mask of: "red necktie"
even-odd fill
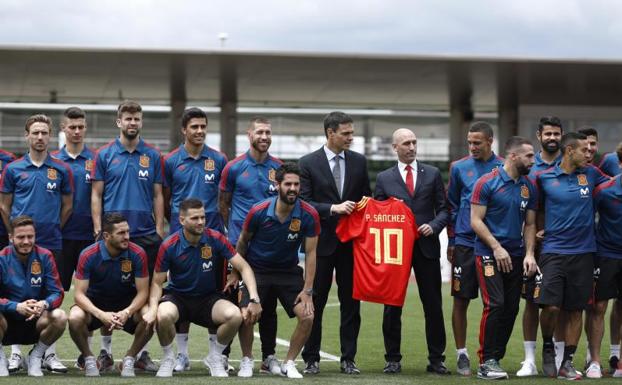
[[[414,186],[413,179],[412,168],[409,164],[405,167],[406,171],[406,185],[410,195],[412,196],[414,192]]]

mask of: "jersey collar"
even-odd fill
[[[182,144],[179,151],[180,155],[183,160],[188,159],[194,159],[186,150],[184,145]],[[208,158],[210,157],[210,153],[209,148],[208,146],[204,144],[201,152],[199,155],[200,158]]]
[[[47,156],[42,165],[45,165],[52,168],[56,168],[54,167],[56,166],[52,159],[52,157],[49,151],[48,152]],[[35,167],[36,167],[32,161],[29,155],[29,153],[25,153],[24,155],[24,159],[31,165]]]
[[[92,152],[85,143],[82,151],[78,154],[77,158],[80,157],[88,160],[89,156]],[[70,155],[67,150],[66,145],[64,145],[61,149],[58,154],[60,155],[61,160],[64,160],[73,159]]]
[[[102,257],[102,260],[113,260],[128,256],[128,250],[125,250],[120,253],[117,258],[112,258],[107,249],[104,241],[100,240],[99,242],[98,240],[100,253]]]
[[[140,138],[139,136],[139,141],[136,147],[135,152],[141,154],[145,153],[145,150],[146,146],[144,141],[141,136]],[[115,144],[117,148],[118,153],[129,152],[122,144],[120,141],[120,137],[115,138]]]
[[[556,165],[560,163],[562,158],[562,154],[558,155],[558,157],[554,159],[553,163],[548,163],[543,160],[541,156],[541,151],[535,154],[535,165],[540,167],[547,166],[551,166]]]
[[[279,221],[278,217],[276,213],[276,203],[278,198],[280,197],[276,196],[268,199],[271,200],[266,213],[266,216],[274,220]],[[293,218],[301,218],[301,210],[300,197],[295,201],[294,207],[286,221],[290,221]]]
[[[183,226],[182,228],[178,230],[180,243],[182,250],[186,250],[189,248],[194,248],[195,246],[191,245],[186,239],[183,231]],[[208,243],[208,237],[206,233],[206,231],[204,231],[199,241],[199,245],[197,247],[199,247]]]

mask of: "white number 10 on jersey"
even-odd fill
[[[374,247],[375,263],[380,264],[384,262],[385,264],[402,265],[403,257],[403,229],[388,228],[382,229],[371,227],[373,228],[369,228],[370,234],[374,235]],[[396,244],[395,257],[392,253],[391,246],[391,237],[396,237]],[[384,255],[384,261],[382,260]]]

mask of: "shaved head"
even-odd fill
[[[414,132],[412,130],[405,128],[400,128],[396,130],[395,130],[392,136],[392,144],[396,144],[405,136],[415,136]]]
[[[399,128],[393,133],[392,142],[393,140],[392,146],[394,151],[397,155],[399,160],[403,163],[408,164],[412,163],[416,159],[417,147],[417,140],[414,132],[409,129],[405,128]]]

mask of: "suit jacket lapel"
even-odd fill
[[[422,166],[418,164],[416,165],[418,166],[417,173],[417,178],[414,193],[415,198],[423,182],[424,174],[424,170]]]
[[[402,178],[398,165],[396,164],[393,169],[392,171],[393,173],[393,177],[398,185],[403,189],[404,194],[410,198],[412,198],[404,181]]]

